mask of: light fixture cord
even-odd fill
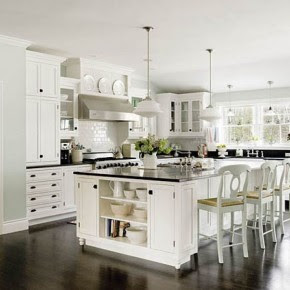
[[[232,110],[231,103],[231,91],[232,85],[228,85],[228,98],[230,110]]]
[[[211,54],[212,50],[208,50],[210,55],[210,68],[209,72],[210,76],[210,106],[212,106],[212,65]]]
[[[150,100],[150,62],[149,64],[150,60],[150,38],[149,36],[150,32],[150,28],[148,28],[147,31],[148,31],[147,44],[147,96]]]

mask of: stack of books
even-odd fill
[[[118,221],[119,220],[108,219],[107,222],[107,236],[115,238],[118,237],[126,237],[126,228],[130,227],[130,223],[126,222]]]

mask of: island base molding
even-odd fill
[[[180,269],[181,265],[185,263],[190,261],[192,255],[197,253],[196,249],[191,249],[187,251],[182,253],[182,256],[178,257],[174,254],[170,253],[165,253],[167,252],[162,253],[156,250],[148,248],[141,248],[138,246],[131,245],[130,247],[125,247],[121,244],[114,241],[109,241],[106,239],[99,239],[95,240],[89,239],[85,239],[81,238],[80,244],[83,243],[87,246],[89,246],[113,252],[147,260],[175,267],[176,269]]]

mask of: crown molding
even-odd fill
[[[2,35],[0,35],[0,43],[6,44],[8,45],[15,46],[19,47],[26,48],[32,44],[32,42],[26,40],[13,37]]]
[[[26,54],[27,58],[31,59],[44,60],[55,62],[61,63],[65,61],[66,59],[65,57],[57,56],[49,54],[42,53],[30,50],[26,50]]]

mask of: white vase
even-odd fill
[[[226,148],[219,148],[218,147],[219,157],[224,158],[225,158],[225,154],[227,150]]]
[[[154,152],[154,153],[151,154],[153,155],[147,154],[145,154],[143,160],[143,164],[145,169],[157,169],[157,158],[156,153],[158,152]]]

